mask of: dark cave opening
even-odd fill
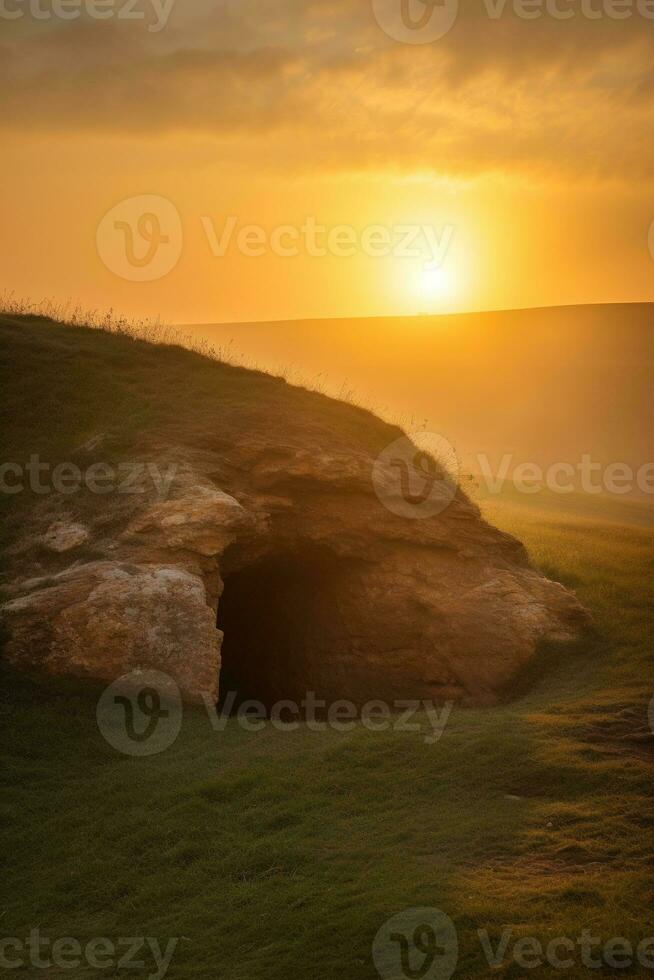
[[[302,552],[278,552],[224,576],[224,590],[218,605],[217,625],[224,633],[221,656],[219,707],[233,712],[245,701],[258,701],[268,710],[277,702],[286,698],[300,703],[308,691],[320,691],[327,679],[322,654],[339,629],[338,602],[334,592],[344,562],[323,551],[308,549]]]

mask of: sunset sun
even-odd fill
[[[406,280],[406,286],[407,298],[412,305],[418,304],[420,312],[428,312],[450,308],[450,304],[454,305],[459,298],[460,286],[460,273],[453,263],[445,263],[436,267],[421,262],[411,272],[410,276]]]
[[[426,296],[432,297],[443,296],[451,292],[453,288],[454,280],[451,270],[446,270],[442,268],[436,268],[434,269],[426,268],[422,270],[420,278],[421,291]]]

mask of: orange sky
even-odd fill
[[[654,114],[654,5],[628,0],[562,0],[533,20],[517,15],[514,2],[495,8],[490,0],[460,4],[450,31],[429,43],[407,43],[382,28],[401,0],[177,0],[164,23],[153,0],[139,0],[145,20],[117,17],[123,0],[109,0],[113,17],[61,20],[47,0],[40,0],[41,18],[34,17],[34,0],[2,0],[14,19],[0,16],[0,126],[4,129],[0,171],[0,287],[37,300],[48,297],[180,322],[413,313],[654,299],[654,265],[647,242],[654,211],[652,122]],[[306,240],[307,220],[325,229],[326,255]],[[222,256],[213,252],[230,215],[235,232]],[[406,229],[414,229],[416,254],[398,254]],[[150,268],[146,262],[153,234],[167,239]],[[434,263],[425,228],[444,249]],[[248,234],[259,244],[246,255],[238,242]],[[126,259],[130,224],[135,265]],[[410,0],[419,15],[423,0]]]

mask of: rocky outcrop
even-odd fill
[[[191,406],[187,417],[144,434],[117,457],[110,438],[94,437],[73,455],[80,469],[110,457],[139,471],[128,492],[99,495],[89,491],[37,501],[9,555],[11,574],[2,609],[8,639],[5,654],[14,665],[111,680],[136,668],[156,668],[173,676],[188,699],[218,696],[222,647],[223,685],[268,702],[312,692],[324,699],[454,699],[469,704],[490,704],[505,696],[544,641],[573,641],[589,618],[573,594],[533,570],[520,543],[487,524],[461,490],[452,486],[446,505],[419,516],[403,510],[395,460],[380,474],[379,458],[402,432],[361,410],[267,378],[256,398],[232,399],[229,412],[201,424]],[[175,474],[164,491],[152,473]]]
[[[20,663],[37,664],[54,673],[84,674],[111,680],[131,670],[156,667],[174,677],[187,696],[194,698],[202,691],[215,692],[220,660],[220,646],[214,614],[206,602],[206,593],[200,577],[174,565],[139,565],[118,561],[99,561],[76,565],[47,580],[28,583],[30,591],[4,606],[12,631],[11,650]]]

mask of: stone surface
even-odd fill
[[[79,546],[87,541],[89,537],[89,532],[87,528],[81,524],[72,522],[58,521],[50,525],[42,539],[44,546],[56,552],[61,553],[70,550]]]
[[[111,681],[129,671],[155,667],[173,676],[186,696],[195,700],[201,692],[217,696],[220,640],[214,614],[207,604],[202,578],[174,566],[138,566],[116,562],[95,562],[76,566],[36,586],[30,592],[5,604],[4,612],[12,634],[11,648],[15,663],[29,667],[37,666],[56,674],[74,673]]]
[[[572,642],[588,624],[589,617],[572,593],[531,569],[522,544],[487,524],[461,490],[440,514],[412,520],[392,512],[375,493],[372,468],[379,454],[402,435],[398,429],[357,408],[242,370],[243,397],[211,420],[189,409],[188,417],[144,435],[121,459],[176,473],[165,498],[146,480],[144,492],[98,496],[88,493],[36,502],[11,556],[11,573],[2,608],[8,660],[19,666],[112,680],[133,669],[157,668],[173,676],[188,699],[217,696],[223,634],[216,626],[216,611],[225,615],[224,658],[241,689],[268,702],[281,697],[301,698],[309,690],[326,699],[350,698],[360,704],[371,699],[420,698],[455,699],[465,704],[491,704],[509,695],[544,641]],[[106,440],[90,438],[84,449],[89,458],[102,452]]]

